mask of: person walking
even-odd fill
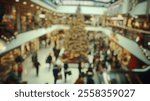
[[[57,60],[59,56],[60,49],[57,49],[55,45],[53,49],[53,50],[55,58],[55,60]]]
[[[64,64],[64,70],[65,82],[66,82],[68,71],[68,63],[66,61]]]
[[[36,75],[38,78],[39,73],[39,69],[40,63],[37,61],[35,61],[34,64],[34,66],[36,70]]]
[[[32,56],[32,60],[33,64],[38,61],[38,59],[37,52],[34,52]]]
[[[46,61],[46,63],[50,64],[49,65],[49,69],[50,71],[52,60],[52,58],[51,53],[50,53],[47,58]]]
[[[91,64],[86,72],[86,84],[94,84],[93,75],[94,77],[93,67],[92,69]]]
[[[57,64],[55,64],[53,70],[54,82],[55,85],[56,83],[57,82],[58,78],[59,75],[58,75],[61,70]]]
[[[80,60],[78,64],[79,76],[81,74],[82,64],[82,62]]]
[[[22,78],[23,66],[20,62],[18,65],[18,67],[17,71],[19,80],[22,80]]]

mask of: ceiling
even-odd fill
[[[96,7],[94,6],[101,7],[108,7],[115,2],[119,0],[40,0],[48,4],[52,4],[58,6],[75,6],[79,5],[86,6],[93,6]]]

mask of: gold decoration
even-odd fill
[[[65,37],[66,35],[64,42],[65,53],[70,54],[68,55],[72,58],[75,58],[82,55],[83,56],[87,55],[88,51],[88,37],[85,30],[84,29],[85,25],[84,24],[84,20],[83,15],[81,15],[80,11],[80,7],[78,7],[76,13],[77,14],[73,17],[69,19],[70,30],[69,31],[64,34],[66,34]]]

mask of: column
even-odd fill
[[[21,32],[21,23],[20,19],[21,21],[21,16],[19,6],[16,6],[16,18],[17,16],[16,20],[17,26],[17,31],[20,32]]]

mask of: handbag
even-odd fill
[[[72,75],[72,72],[70,71],[67,72],[68,75]]]

